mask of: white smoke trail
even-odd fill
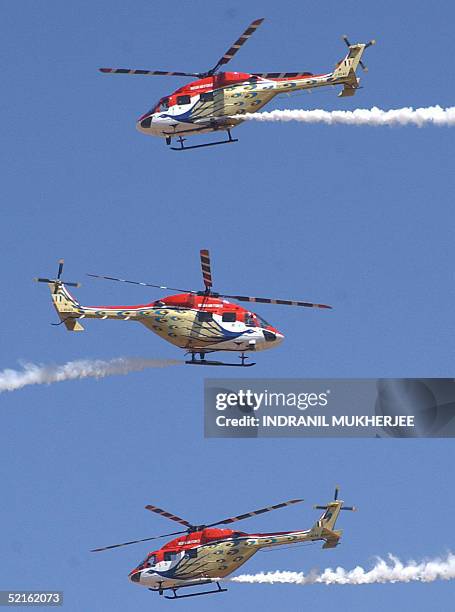
[[[266,122],[285,122],[294,121],[308,123],[323,123],[331,125],[340,124],[363,126],[401,126],[412,125],[420,127],[425,125],[448,126],[455,126],[455,107],[443,108],[439,106],[420,108],[415,109],[408,107],[398,109],[384,110],[374,107],[370,109],[358,109],[351,111],[338,110],[334,111],[327,111],[319,109],[313,110],[298,109],[294,110],[275,110],[270,112],[250,113],[234,116],[234,118]]]
[[[136,371],[141,371],[148,368],[158,368],[181,364],[179,360],[161,360],[138,358],[126,358],[120,357],[108,361],[100,360],[78,360],[59,365],[39,365],[31,363],[24,363],[21,370],[6,369],[0,372],[0,392],[17,390],[29,385],[42,384],[47,384],[90,377],[99,378],[115,375],[124,375]]]
[[[446,558],[439,558],[418,562],[410,561],[405,564],[389,553],[387,561],[379,557],[376,563],[372,569],[366,571],[363,567],[358,566],[351,570],[346,570],[339,566],[335,570],[328,568],[320,573],[312,571],[306,575],[302,572],[280,571],[237,576],[228,580],[243,583],[264,583],[269,584],[282,583],[302,585],[313,584],[322,584],[355,585],[385,583],[432,582],[438,580],[450,580],[455,579],[455,555],[449,552]]]

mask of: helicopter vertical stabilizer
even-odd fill
[[[52,301],[60,319],[61,323],[63,323],[68,331],[84,331],[83,326],[76,320],[81,316],[80,305],[69,292],[61,277],[65,260],[61,259],[59,265],[56,279],[42,278],[36,278],[35,281],[47,283],[51,292]],[[79,287],[80,283],[68,282],[65,284],[73,287]]]
[[[84,327],[77,321],[79,314],[77,311],[78,304],[76,301],[67,290],[64,284],[59,284],[56,286],[50,283],[49,284],[51,292],[53,304],[58,314],[61,321],[65,326],[68,331],[84,331]]]
[[[325,506],[315,506],[315,508],[324,509],[325,511],[314,525],[312,530],[320,530],[324,529],[333,530],[337,519],[341,510],[342,502],[337,501],[333,501]]]
[[[359,65],[366,72],[367,68],[362,60],[363,52],[369,47],[375,44],[375,40],[372,40],[367,43],[361,43],[351,44],[345,34],[343,38],[349,50],[346,56],[337,65],[333,73],[333,78],[341,84],[345,84],[343,90],[339,93],[339,97],[344,97],[353,96],[358,88],[360,80],[356,75],[356,71]]]
[[[354,73],[355,77],[355,72],[357,68],[361,61],[362,56],[366,47],[366,45],[362,43],[357,44],[349,45],[349,50],[347,54],[337,65],[334,71],[333,76],[337,79],[344,79],[348,77]]]
[[[342,500],[338,500],[339,488],[338,485],[335,489],[334,500],[325,505],[317,505],[313,508],[324,510],[324,512],[318,520],[313,526],[311,530],[311,535],[315,538],[321,538],[325,540],[324,548],[331,548],[336,547],[342,534],[342,530],[334,530],[335,524],[341,510],[355,511],[357,509],[353,506],[344,506],[344,502]]]

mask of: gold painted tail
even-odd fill
[[[333,532],[334,527],[339,515],[343,502],[339,501],[333,501],[328,503],[326,507],[318,507],[325,510],[319,519],[313,526],[312,531],[316,531],[322,535],[324,531]]]
[[[62,281],[62,275],[65,261],[61,258],[58,262],[58,268],[56,278],[46,278],[40,277],[33,279],[37,282],[46,283],[50,289],[53,303],[54,306],[62,323],[64,323],[68,331],[83,331],[84,328],[76,321],[79,317],[84,316],[84,312],[78,303],[68,291],[67,286],[78,287],[81,285],[75,282]]]
[[[356,71],[359,65],[366,71],[367,69],[365,65],[362,61],[362,55],[367,48],[376,42],[373,40],[367,43],[362,43],[350,44],[346,36],[343,37],[349,49],[349,50],[345,58],[338,63],[333,73],[333,78],[340,84],[344,85],[343,90],[339,93],[339,97],[344,97],[353,96],[359,87],[360,79],[356,75]]]
[[[76,320],[81,316],[80,305],[71,295],[63,283],[59,282],[48,283],[49,286],[54,307],[61,321],[65,326],[68,331],[83,331],[84,327]]]
[[[337,546],[342,535],[343,531],[334,529],[337,520],[341,510],[355,511],[357,509],[353,506],[344,506],[344,502],[338,499],[339,488],[338,485],[335,489],[334,499],[325,505],[317,505],[313,508],[325,510],[319,519],[313,526],[309,534],[315,539],[321,539],[326,540],[322,548],[333,548]]]

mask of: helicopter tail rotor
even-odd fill
[[[62,275],[64,264],[64,259],[60,259],[58,263],[58,269],[56,278],[52,279],[39,277],[34,279],[35,282],[42,282],[54,285],[53,292],[55,295],[58,291],[58,289],[64,285],[78,288],[78,287],[82,286],[77,282],[73,282],[63,281],[61,277]]]
[[[358,509],[354,506],[344,506],[344,502],[338,499],[340,487],[337,485],[334,492],[334,499],[326,505],[314,505],[313,508],[318,509],[326,510],[335,505],[340,505],[340,510],[356,511]]]
[[[342,39],[350,50],[360,45],[352,45],[347,36],[348,35],[342,35]],[[377,40],[373,39],[363,45],[363,51],[364,51],[371,46],[375,45]],[[365,65],[361,59],[359,59],[358,64],[360,65],[364,72],[367,72],[368,70],[367,66]]]

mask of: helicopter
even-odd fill
[[[359,79],[356,75],[356,70],[359,65],[366,71],[366,67],[362,60],[362,55],[375,41],[351,44],[345,34],[343,38],[349,50],[346,56],[337,63],[334,71],[323,74],[314,74],[310,72],[268,72],[254,73],[221,71],[263,22],[263,18],[253,21],[236,41],[212,68],[204,72],[190,72],[151,70],[123,68],[100,68],[101,73],[158,76],[198,77],[197,79],[181,87],[169,95],[163,97],[148,111],[137,120],[136,127],[143,134],[164,138],[168,146],[175,138],[179,146],[170,146],[174,150],[185,150],[237,142],[231,135],[231,129],[243,122],[242,115],[256,112],[279,94],[286,94],[301,90],[312,90],[319,87],[339,85],[343,87],[338,96],[345,97],[353,96],[359,87]],[[228,138],[224,140],[189,146],[185,145],[186,137],[218,131],[226,131]]]
[[[192,365],[250,367],[256,363],[246,363],[248,353],[277,347],[285,336],[259,315],[223,298],[231,298],[238,301],[326,309],[331,309],[330,305],[307,302],[216,293],[212,289],[213,285],[210,255],[208,249],[201,249],[200,256],[203,280],[205,287],[203,291],[188,290],[94,274],[87,274],[91,277],[149,287],[182,292],[149,303],[130,306],[83,306],[68,292],[68,287],[80,287],[80,283],[62,281],[64,259],[60,259],[56,278],[35,278],[34,281],[47,283],[51,292],[52,301],[61,322],[54,325],[64,324],[68,331],[78,332],[85,330],[79,321],[84,318],[109,319],[139,322],[165,340],[182,349],[192,357],[184,363]],[[206,359],[206,355],[216,351],[240,352],[241,363],[229,363]]]
[[[338,499],[339,487],[335,488],[334,499],[325,505],[317,505],[313,507],[325,511],[310,529],[304,530],[251,534],[217,526],[226,525],[271,511],[303,502],[303,499],[294,499],[229,518],[202,525],[195,525],[180,517],[153,505],[146,505],[145,509],[183,525],[187,529],[180,531],[94,549],[89,552],[99,552],[125,546],[171,536],[179,536],[151,553],[129,573],[129,580],[161,595],[170,590],[171,595],[163,595],[167,599],[178,599],[228,591],[220,586],[220,580],[234,572],[261,549],[284,545],[324,541],[322,548],[327,549],[337,547],[343,530],[334,530],[335,524],[341,510],[356,511],[355,506],[345,506],[343,501]],[[217,589],[180,595],[178,590],[188,587],[197,587],[213,583],[217,585]]]

